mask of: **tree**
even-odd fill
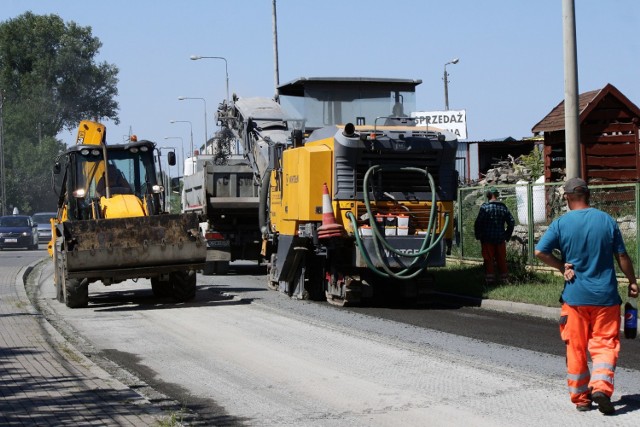
[[[3,114],[7,201],[7,206],[17,206],[23,212],[51,209],[50,171],[55,158],[65,147],[56,137],[63,129],[74,129],[82,119],[90,118],[96,120],[107,118],[119,124],[117,96],[117,66],[105,62],[96,63],[95,58],[102,46],[101,40],[91,35],[91,27],[82,27],[73,22],[66,23],[57,15],[37,15],[28,12],[0,24],[0,89],[4,98]]]

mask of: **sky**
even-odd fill
[[[418,111],[444,110],[444,64],[458,57],[460,62],[447,66],[450,110],[466,110],[468,142],[505,137],[531,137],[531,128],[564,99],[562,0],[402,0],[277,0],[279,79],[281,84],[302,77],[370,77],[422,79],[416,93]],[[83,26],[89,26],[103,44],[96,61],[112,63],[119,68],[118,96],[120,125],[104,119],[109,142],[120,143],[131,133],[165,147],[175,147],[179,157],[190,151],[190,129],[196,148],[205,142],[205,112],[209,138],[217,129],[214,117],[218,104],[226,98],[226,63],[230,92],[242,97],[271,96],[275,93],[272,0],[1,0],[0,21],[12,19],[27,11],[37,14],[54,14]],[[635,104],[640,105],[640,36],[640,0],[575,0],[579,91],[585,92],[613,84]],[[68,145],[74,142],[75,130],[59,135]],[[190,60],[191,55],[224,57],[226,61],[214,59]],[[181,96],[204,99],[177,100]]]

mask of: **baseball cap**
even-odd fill
[[[492,186],[488,189],[488,193],[489,191],[490,193],[498,195],[499,193],[498,189],[494,186]]]
[[[575,177],[566,181],[564,188],[565,193],[573,193],[580,192],[584,193],[589,191],[587,183],[583,179]]]

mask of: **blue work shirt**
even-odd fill
[[[536,250],[550,255],[554,249],[560,250],[563,262],[573,264],[575,278],[570,282],[566,282],[562,294],[562,301],[573,306],[609,306],[618,305],[622,303],[617,287],[617,282],[614,264],[614,254],[621,254],[626,252],[624,243],[616,221],[609,214],[594,208],[588,208],[571,211],[553,221],[536,246]]]

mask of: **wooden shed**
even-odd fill
[[[640,109],[611,84],[607,84],[604,88],[579,94],[580,152],[581,177],[589,182],[608,183],[633,182],[640,181],[640,142],[639,135]],[[544,133],[545,182],[563,181],[566,167],[564,101],[554,108],[551,112],[531,129],[534,134]]]

